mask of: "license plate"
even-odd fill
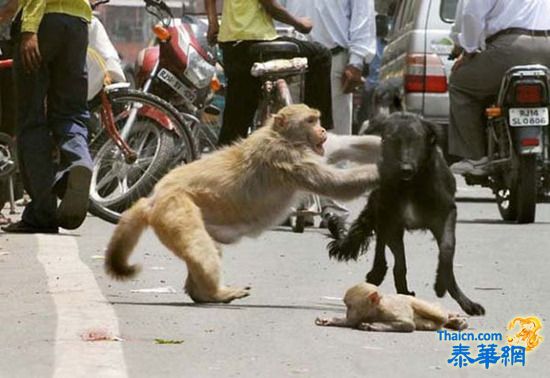
[[[174,75],[169,71],[163,68],[158,72],[158,78],[169,86],[179,94],[185,99],[193,104],[196,98],[196,94],[194,90],[188,88]]]
[[[513,108],[509,109],[510,126],[517,127],[544,126],[549,124],[548,108],[544,107],[538,108]]]

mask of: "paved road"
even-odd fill
[[[144,236],[131,260],[143,263],[143,271],[135,280],[123,283],[110,280],[104,275],[102,253],[114,226],[90,216],[80,230],[59,235],[0,235],[0,377],[337,377],[546,376],[550,366],[546,342],[526,355],[526,366],[466,366],[460,369],[448,363],[455,341],[439,341],[437,334],[430,332],[375,334],[346,329],[316,327],[313,323],[316,316],[342,316],[345,310],[340,298],[348,287],[362,280],[372,261],[372,252],[356,263],[339,263],[328,260],[326,252],[326,231],[308,228],[302,236],[280,228],[224,249],[224,274],[226,283],[253,287],[252,296],[228,305],[194,305],[182,291],[186,268],[148,232]],[[461,188],[459,197],[476,201],[460,201],[457,234],[456,272],[458,281],[468,296],[486,306],[487,316],[468,319],[473,332],[506,332],[506,323],[516,316],[538,315],[545,325],[550,313],[550,289],[548,284],[550,225],[550,204],[538,206],[537,223],[529,225],[504,224],[500,221],[495,204],[484,200],[490,196],[484,191]],[[449,296],[437,300],[432,289],[437,257],[435,242],[429,234],[416,233],[406,235],[409,288],[422,298],[437,301],[456,312],[460,309]],[[84,341],[85,335],[116,337],[122,341]],[[381,288],[393,293],[393,280],[390,273]],[[183,341],[179,344],[158,345],[154,339]],[[354,215],[360,210],[363,200],[350,203]],[[168,293],[142,293],[143,289],[163,289]],[[478,343],[465,342],[475,355]]]

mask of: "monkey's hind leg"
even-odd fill
[[[446,328],[459,331],[468,328],[468,324],[465,318],[460,316],[456,314],[449,314],[448,319],[445,323],[444,326]]]
[[[197,303],[216,302],[228,303],[233,300],[249,296],[249,288],[236,288],[221,286],[221,254],[215,242],[206,231],[199,209],[190,199],[180,194],[177,198],[173,196],[167,201],[158,200],[151,218],[151,225],[162,243],[187,264],[188,276],[185,286],[186,293]]]

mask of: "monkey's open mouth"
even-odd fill
[[[317,143],[314,147],[314,151],[321,156],[324,156],[325,151],[323,146],[327,139],[325,136],[321,142]]]

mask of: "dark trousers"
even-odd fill
[[[14,135],[15,129],[15,113],[14,82],[12,75],[13,73],[12,69],[0,69],[0,132],[6,133],[10,135]],[[0,178],[0,210],[9,199],[9,193],[8,178]],[[8,59],[12,58],[12,43],[8,40],[0,40],[0,50],[1,48],[0,60]]]
[[[89,118],[87,107],[87,88],[86,55],[88,40],[87,23],[79,18],[63,14],[44,14],[39,28],[38,37],[42,63],[38,70],[27,74],[23,68],[20,53],[15,53],[14,62],[18,106],[17,123],[17,144],[20,167],[24,186],[31,199],[23,214],[23,221],[37,227],[57,227],[56,215],[57,201],[55,191],[60,189],[69,169],[78,165],[87,167],[91,169],[92,165],[87,143],[87,130],[86,125]]]
[[[219,145],[227,145],[239,138],[245,138],[252,123],[260,97],[261,83],[259,79],[251,76],[250,71],[255,59],[249,52],[250,46],[259,41],[243,41],[236,44],[228,42],[220,44],[223,52],[224,72],[227,78],[226,101],[223,116],[223,121],[218,142]],[[319,43],[303,41],[287,37],[281,37],[277,40],[291,41],[299,45],[300,51],[299,56],[308,58],[308,70],[305,80],[304,104],[321,111],[321,122],[324,127],[330,130],[333,126],[331,100],[331,84],[330,77],[332,57],[330,51]]]

